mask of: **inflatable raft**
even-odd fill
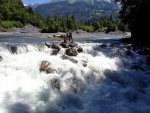
[[[53,36],[53,37],[62,38],[63,38],[64,35],[62,34],[56,34],[54,35]]]

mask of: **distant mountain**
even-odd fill
[[[115,1],[113,0],[52,0],[49,2],[48,3],[52,2],[50,3],[55,2],[66,1],[70,3],[73,3],[81,1],[92,3],[94,3],[96,1],[104,2],[108,2],[113,3]]]
[[[52,17],[56,16],[59,17],[74,16],[75,20],[81,23],[86,21],[87,22],[92,21],[96,19],[100,19],[101,17],[108,16],[112,15],[115,19],[117,17],[119,9],[119,5],[115,3],[114,4],[114,0],[53,0],[49,2],[44,4],[39,5],[35,7],[34,6],[34,11],[36,11],[43,15],[45,17],[47,17],[49,15]]]
[[[32,7],[33,10],[38,6],[42,4],[30,4],[24,7],[28,8],[31,7]]]

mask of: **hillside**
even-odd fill
[[[0,20],[17,20],[15,19],[19,20],[19,16],[26,15],[25,9],[26,10],[24,7],[22,2],[20,1],[22,0],[12,0],[14,1],[6,0],[0,0]],[[20,12],[20,14],[23,13],[22,15],[19,15]]]
[[[21,0],[0,0],[0,27],[3,28],[4,28],[21,27],[29,23],[38,27],[41,27],[42,26],[44,21],[43,17],[39,13],[35,12],[30,8],[25,8]]]
[[[34,10],[38,12],[44,16],[45,17],[47,17],[49,15],[53,17],[57,16],[58,17],[74,16],[76,21],[81,23],[86,22],[92,21],[96,19],[100,19],[102,17],[113,15],[114,18],[117,18],[118,14],[119,8],[118,4],[113,3],[115,2],[110,1],[100,0],[96,0],[88,2],[87,2],[80,0],[77,1],[72,3],[73,2],[67,1],[59,0],[57,1],[52,1],[49,3],[38,5]]]

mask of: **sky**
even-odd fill
[[[27,5],[30,4],[43,3],[50,1],[51,0],[22,0],[23,3]]]

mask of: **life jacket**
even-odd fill
[[[67,36],[65,34],[64,36],[64,40],[67,40]]]

